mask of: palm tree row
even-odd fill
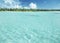
[[[26,9],[14,8],[0,8],[0,11],[60,11],[60,9]]]

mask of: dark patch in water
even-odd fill
[[[60,13],[53,13],[56,14],[60,14]]]
[[[39,15],[28,15],[28,16],[39,17]]]

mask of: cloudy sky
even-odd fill
[[[34,8],[38,8],[42,9],[40,8],[45,9],[60,9],[60,0],[0,0],[0,7],[5,8],[29,8],[27,9],[31,8],[36,9]]]

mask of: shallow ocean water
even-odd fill
[[[58,12],[0,12],[0,43],[60,43],[60,13]]]

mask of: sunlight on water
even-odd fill
[[[60,43],[60,13],[58,12],[0,12],[0,43]]]

